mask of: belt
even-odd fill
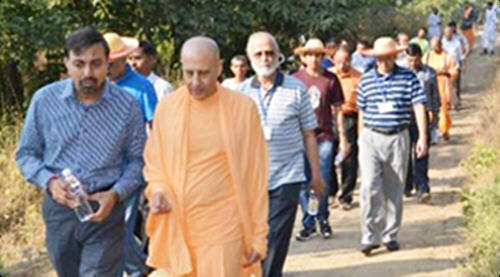
[[[409,128],[409,126],[408,125],[404,125],[399,127],[391,129],[387,129],[369,128],[369,129],[377,133],[383,134],[386,135],[392,135],[397,134]]]

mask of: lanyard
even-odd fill
[[[280,80],[277,78],[282,78],[282,76],[280,76],[281,72],[278,72],[275,82],[272,87],[266,94],[266,96],[263,96],[263,91],[261,86],[257,93],[258,95],[259,105],[262,112],[264,123],[267,124],[267,120],[268,110],[271,104],[272,100],[273,97],[277,89],[277,84]],[[264,102],[266,97],[268,98],[267,102],[265,104]]]
[[[376,80],[376,82],[379,88],[382,92],[383,100],[385,103],[387,100],[387,94],[391,86],[389,80],[381,80],[379,76],[378,72],[375,72]],[[390,74],[387,78],[391,78]],[[380,89],[380,86],[382,86],[382,89]],[[393,69],[396,70],[396,68]]]

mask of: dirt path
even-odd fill
[[[349,211],[344,211],[337,208],[333,210],[330,219],[334,233],[334,239],[324,240],[319,237],[307,242],[298,242],[293,239],[285,267],[287,277],[306,276],[310,277],[331,276],[339,277],[368,276],[394,277],[439,276],[460,276],[458,267],[463,259],[465,252],[462,244],[464,239],[464,230],[462,219],[461,189],[464,181],[465,173],[459,165],[470,149],[473,136],[478,124],[477,110],[481,102],[481,97],[487,90],[495,75],[494,69],[500,58],[499,56],[480,56],[477,48],[470,59],[468,71],[463,80],[462,110],[451,113],[454,121],[451,131],[451,139],[447,142],[442,141],[431,149],[430,171],[432,198],[430,205],[418,204],[415,199],[405,199],[402,231],[400,236],[402,249],[397,252],[389,253],[385,249],[376,251],[372,257],[366,257],[358,250],[360,238],[359,207]],[[295,232],[300,229],[300,214],[295,225]],[[355,202],[360,198],[356,193]]]
[[[403,226],[401,234],[401,250],[391,254],[383,250],[376,251],[372,257],[367,258],[358,251],[360,238],[359,217],[359,207],[347,212],[339,209],[334,209],[330,219],[335,237],[327,242],[319,237],[307,242],[298,242],[293,239],[285,267],[285,277],[318,277],[322,276],[349,277],[367,276],[382,277],[414,277],[418,276],[433,277],[445,277],[459,276],[458,266],[463,259],[465,251],[462,245],[464,231],[462,216],[461,190],[465,174],[458,164],[465,157],[471,146],[471,141],[479,119],[475,113],[480,103],[482,96],[495,76],[494,67],[500,60],[500,56],[479,57],[477,49],[471,59],[468,71],[463,80],[464,87],[462,101],[463,108],[458,112],[451,113],[454,121],[451,133],[451,141],[441,143],[431,149],[431,188],[433,197],[430,205],[417,204],[415,199],[405,199]],[[41,277],[56,277],[55,273],[52,269],[46,255],[36,259],[21,263],[9,269],[11,276]],[[300,229],[300,220],[296,220],[295,233]],[[359,200],[359,195],[355,194],[355,201]],[[500,53],[498,46],[496,53]]]

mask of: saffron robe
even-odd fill
[[[146,226],[146,232],[150,239],[148,265],[161,270],[168,276],[197,276],[195,271],[200,270],[198,263],[215,258],[208,256],[231,252],[240,252],[238,257],[231,259],[232,265],[213,265],[213,267],[233,267],[236,260],[241,266],[245,256],[255,249],[264,259],[267,249],[268,222],[268,192],[267,188],[268,168],[268,159],[267,148],[263,135],[258,112],[253,100],[242,94],[229,91],[218,84],[216,93],[205,101],[215,101],[211,97],[216,97],[214,112],[218,110],[217,122],[208,122],[210,117],[197,119],[209,125],[219,124],[216,129],[221,135],[220,150],[214,150],[213,139],[197,141],[196,149],[190,149],[196,144],[189,140],[190,136],[199,137],[189,126],[193,119],[190,115],[194,100],[184,85],[174,93],[164,97],[157,108],[151,133],[147,141],[144,155],[145,161],[144,175],[148,185],[145,193],[149,202],[157,191],[162,193],[173,209],[168,213],[149,215]],[[228,230],[225,224],[213,220],[224,220],[230,224],[234,219],[223,219],[220,215],[204,216],[196,216],[197,211],[203,213],[204,205],[209,205],[208,211],[218,204],[199,200],[208,199],[210,195],[194,199],[185,196],[191,193],[185,190],[204,184],[200,178],[190,172],[193,168],[192,151],[198,151],[196,155],[198,162],[204,158],[203,149],[207,152],[205,156],[221,166],[218,170],[225,167],[228,173],[212,175],[209,181],[214,181],[216,176],[221,176],[216,182],[221,182],[221,189],[226,185],[232,186],[231,193],[222,196],[224,200],[234,199],[239,228]],[[251,267],[241,271],[241,276],[260,275],[261,262],[257,262]],[[229,205],[225,215],[231,217],[233,205]],[[193,169],[200,174],[207,173],[201,167]],[[223,241],[225,232],[229,235],[228,242]],[[207,230],[198,230],[203,226],[213,226]],[[234,242],[237,237],[239,231],[241,239]],[[237,242],[241,242],[242,246],[238,247]],[[219,153],[225,153],[222,159]],[[210,244],[213,237],[216,241]],[[190,184],[194,181],[197,185]],[[199,221],[193,221],[193,217]]]

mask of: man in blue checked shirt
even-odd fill
[[[362,234],[361,245],[361,251],[366,255],[370,255],[371,251],[379,247],[381,241],[389,251],[399,250],[398,235],[401,227],[403,203],[402,196],[408,167],[410,148],[409,125],[414,111],[418,130],[418,138],[415,148],[417,158],[424,157],[427,153],[426,111],[424,105],[427,100],[426,94],[422,88],[420,82],[411,70],[397,66],[395,62],[398,52],[403,49],[398,49],[395,41],[389,37],[382,37],[376,40],[373,49],[367,50],[362,54],[376,58],[376,66],[362,75],[358,87],[357,103],[360,118],[358,143],[361,177],[360,197]]]
[[[107,33],[103,35],[110,48],[109,59],[108,77],[110,80],[136,99],[140,105],[144,119],[148,126],[151,127],[155,108],[157,103],[157,95],[151,82],[137,72],[135,72],[127,62],[127,57],[139,49],[139,42],[134,38],[122,37],[115,33]],[[138,277],[145,276],[151,271],[145,264],[146,258],[146,254],[141,244],[134,234],[138,222],[140,197],[143,191],[143,185],[131,194],[126,204],[125,219],[126,224],[124,249],[125,251],[125,272],[131,277]]]
[[[66,42],[65,53],[65,64],[70,78],[50,84],[40,89],[35,93],[28,109],[16,157],[17,162],[26,179],[46,192],[42,212],[46,227],[46,244],[50,258],[59,277],[87,276],[119,276],[123,268],[124,213],[125,207],[124,202],[142,183],[141,172],[143,165],[142,155],[146,136],[144,120],[139,105],[135,99],[120,88],[106,80],[109,48],[101,33],[91,29],[80,29],[69,36]],[[75,203],[67,184],[60,180],[58,173],[68,167],[82,184],[88,194],[95,212],[87,222],[79,222],[73,210]]]

